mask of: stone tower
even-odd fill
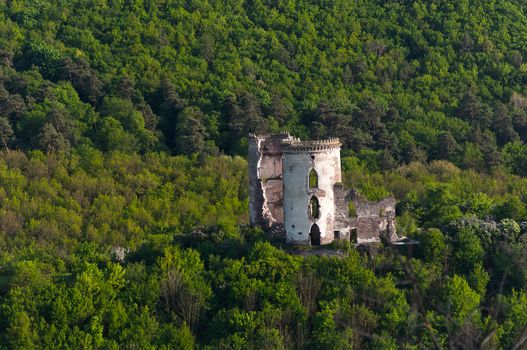
[[[395,228],[395,198],[388,197],[378,202],[371,202],[357,194],[352,190],[345,188],[341,182],[340,143],[337,138],[317,141],[302,141],[286,133],[268,135],[249,135],[248,159],[250,224],[267,229],[273,227],[273,231],[283,233],[287,243],[303,245],[317,245],[329,243],[336,239],[349,241],[356,244],[380,242],[381,237],[393,241],[398,239]]]
[[[284,224],[283,202],[282,151],[281,147],[282,143],[294,139],[287,133],[267,135],[258,135],[250,134],[248,148],[249,182],[249,195],[250,201],[249,206],[250,224],[259,226],[265,229],[269,228],[274,224]]]
[[[286,140],[282,145],[283,159],[283,176],[284,194],[283,198],[284,216],[284,227],[286,234],[286,241],[293,244],[312,245],[317,245],[329,243],[334,240],[334,220],[335,210],[333,186],[341,181],[340,154],[341,144],[337,138],[319,141],[301,141],[297,139]]]

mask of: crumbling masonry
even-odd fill
[[[269,135],[249,135],[249,189],[250,223],[266,229],[277,228],[284,231],[287,243],[306,245],[315,245],[326,244],[338,239],[349,240],[355,244],[379,242],[382,237],[389,240],[397,239],[395,228],[395,201],[392,196],[377,202],[366,201],[356,196],[353,190],[345,189],[341,182],[340,153],[341,142],[336,138],[318,141],[302,141],[286,133]]]

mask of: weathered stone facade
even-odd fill
[[[350,240],[355,243],[367,243],[380,241],[382,236],[388,239],[396,239],[395,226],[395,200],[390,197],[378,202],[371,202],[361,199],[341,184],[340,145],[338,138],[319,141],[302,141],[285,133],[272,135],[249,135],[249,187],[250,223],[266,229],[280,227],[284,231],[287,243],[305,245],[316,245],[329,243],[336,239]],[[350,213],[350,201],[352,204],[353,213]]]
[[[349,239],[353,242],[358,244],[376,242],[380,241],[381,237],[391,241],[398,239],[396,232],[395,221],[395,207],[396,203],[394,197],[389,197],[377,202],[368,201],[356,195],[354,191],[346,189],[342,184],[336,184],[334,188],[335,198],[335,233],[341,239]]]
[[[249,203],[250,223],[268,229],[274,224],[283,224],[284,220],[283,202],[282,151],[281,146],[282,142],[293,139],[288,133],[268,135],[250,135],[249,140],[248,165],[249,165]]]
[[[340,143],[338,139],[333,139],[321,141],[302,141],[295,139],[283,144],[284,192],[284,226],[287,242],[292,244],[315,245],[330,243],[333,239],[334,215],[334,204],[333,185],[341,181],[340,160]],[[310,174],[313,183],[310,184]]]

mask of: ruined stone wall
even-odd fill
[[[313,224],[317,225],[320,231],[320,244],[330,243],[333,239],[334,209],[333,185],[341,181],[340,160],[340,144],[337,139],[330,141],[319,141],[319,144],[298,141],[290,146],[284,146],[283,166],[284,170],[284,208],[285,220],[284,225],[286,232],[286,242],[294,244],[304,244],[308,245],[311,243],[310,234]],[[309,215],[309,206],[310,200],[314,195],[318,200],[319,206],[318,217],[314,218]],[[309,173],[313,168],[318,175],[318,188],[309,188]]]
[[[382,236],[391,240],[396,238],[395,219],[395,199],[391,197],[386,198],[378,202],[367,201],[354,195],[353,191],[345,189],[343,185],[339,184],[334,187],[335,201],[335,230],[340,232],[340,238],[353,240],[356,236],[356,243],[360,243],[379,242]],[[355,212],[355,216],[350,216],[348,204],[351,199]]]
[[[348,188],[347,190],[342,183],[337,183],[339,184],[334,185],[334,203],[335,207],[334,216],[334,230],[339,232],[339,239],[349,239],[349,235],[352,228],[349,215],[348,204],[349,200],[351,200],[351,192]]]
[[[352,226],[356,231],[356,243],[360,244],[365,243],[380,242],[380,238],[382,233],[379,229],[380,221],[380,217],[362,218],[357,217],[350,220]]]
[[[361,243],[360,239],[368,241],[371,240],[373,235],[376,234],[378,238],[383,237],[389,240],[397,238],[395,226],[395,208],[396,202],[393,197],[387,197],[380,201],[376,202],[358,199],[354,200],[355,209],[357,215],[356,224],[358,236],[358,243]],[[365,224],[365,220],[369,220],[373,223],[370,225]]]
[[[250,223],[265,228],[271,227],[274,223],[278,223],[282,224],[284,222],[283,201],[282,157],[281,143],[285,141],[293,139],[288,133],[272,135],[249,135],[249,142],[248,158],[249,172],[249,201]]]
[[[354,200],[357,217],[368,217],[391,216],[395,216],[395,199],[392,197],[387,197],[378,202],[374,202],[366,200],[360,200],[358,199]]]

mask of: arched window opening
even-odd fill
[[[312,246],[319,246],[321,242],[320,241],[320,230],[317,224],[313,224],[310,231],[310,242]]]
[[[318,199],[316,196],[312,196],[309,203],[309,216],[314,219],[318,219],[320,215],[320,208]]]
[[[312,169],[309,174],[309,188],[318,188],[318,176],[317,172],[313,169]]]

